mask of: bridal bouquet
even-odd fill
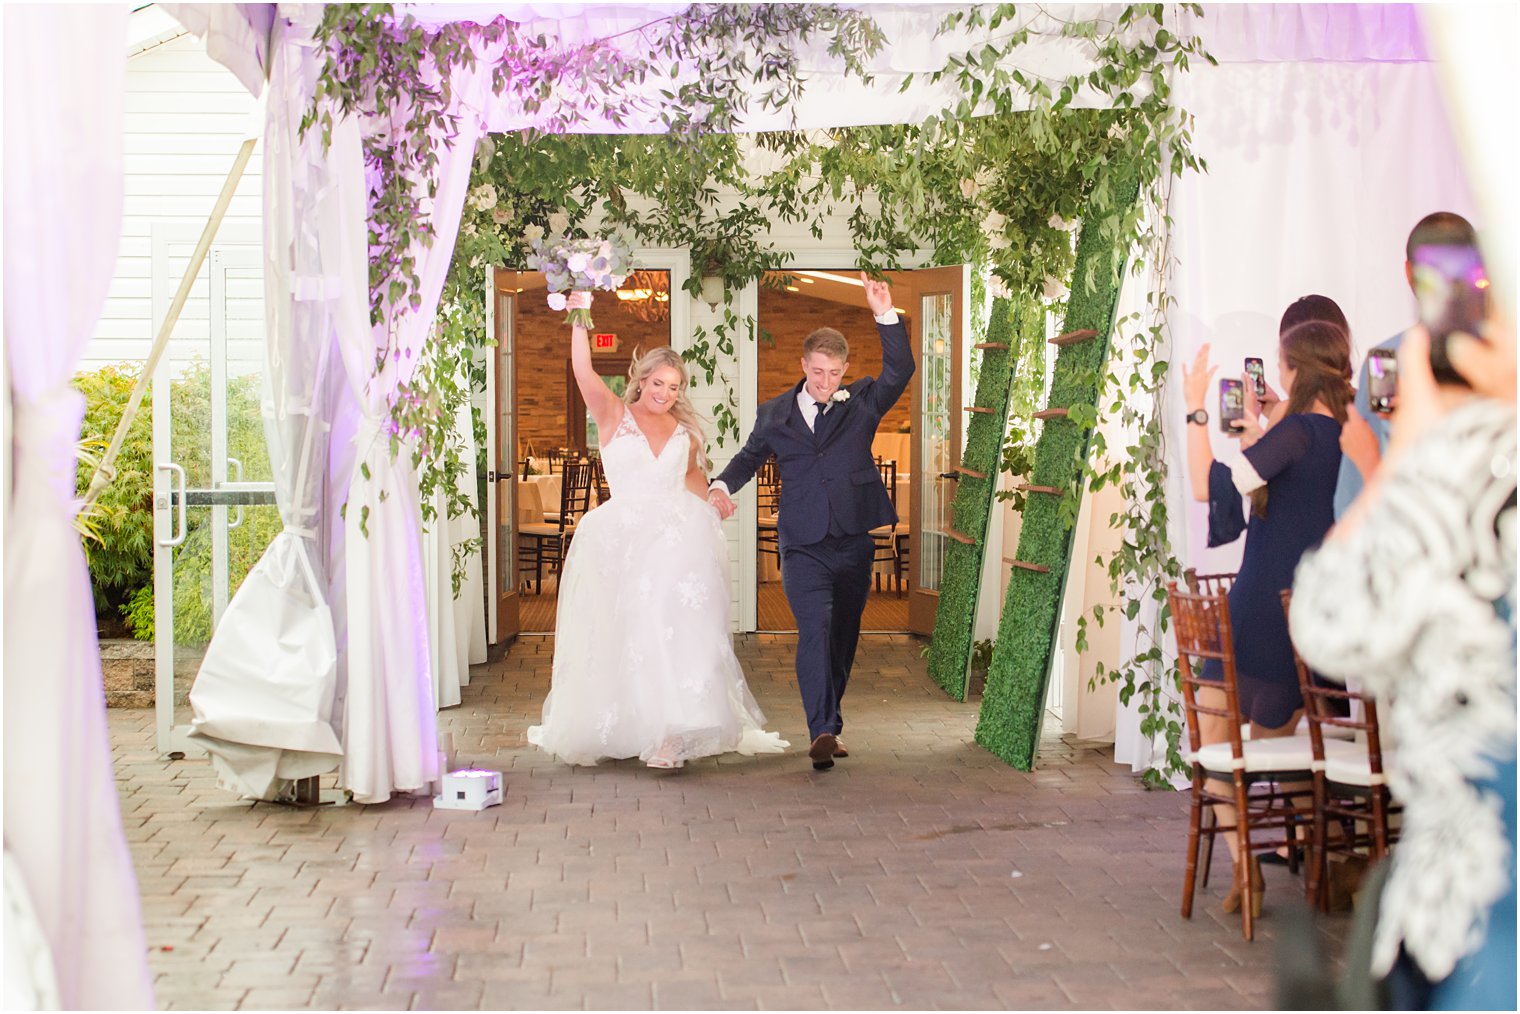
[[[567,309],[567,292],[590,292],[597,289],[614,290],[620,286],[629,272],[627,246],[616,238],[570,239],[559,228],[547,235],[541,226],[531,225],[524,232],[531,251],[526,261],[528,268],[544,272],[549,290],[548,305],[556,311]],[[575,307],[570,309],[566,319],[568,324],[591,328],[592,322],[589,308]]]

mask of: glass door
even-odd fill
[[[187,700],[209,641],[237,588],[281,528],[261,410],[264,364],[262,253],[257,232],[240,236],[232,229],[212,251],[152,378],[154,466],[154,579],[152,601],[156,675],[155,692],[157,747],[161,754],[203,752],[188,735],[192,714]],[[161,226],[153,234],[155,333],[199,233]]]
[[[954,527],[951,509],[964,429],[961,413],[964,366],[963,342],[967,276],[963,267],[912,271],[910,327],[919,364],[913,378],[913,475],[910,490],[910,566],[912,574],[909,603],[909,630],[927,636],[933,632],[947,542]]]
[[[514,638],[521,630],[520,602],[517,584],[517,540],[516,536],[518,455],[514,358],[516,301],[522,286],[518,272],[493,268],[490,290],[487,294],[488,325],[496,346],[487,350],[492,359],[487,370],[487,403],[491,413],[487,427],[487,533],[487,560],[491,592],[488,613],[488,640],[494,644]]]

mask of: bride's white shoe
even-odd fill
[[[684,759],[679,756],[677,744],[670,740],[666,740],[659,748],[646,762],[647,766],[654,769],[667,770],[680,769],[684,764]]]

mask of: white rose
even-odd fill
[[[999,212],[992,210],[984,218],[981,224],[983,231],[989,233],[994,233],[999,232],[1006,226],[1006,218]]]
[[[526,241],[531,244],[538,244],[544,237],[545,231],[542,226],[535,224],[530,224],[524,230],[523,234]]]
[[[474,191],[471,196],[472,203],[481,211],[490,210],[496,206],[498,199],[498,194],[493,185],[483,184]]]
[[[843,403],[848,401],[852,394],[846,389],[838,389],[831,396],[830,401],[836,403]]]
[[[1043,296],[1047,299],[1055,301],[1062,299],[1068,294],[1068,290],[1063,280],[1055,276],[1047,276],[1044,282]]]
[[[995,298],[1008,299],[1012,298],[1012,292],[1004,281],[998,275],[992,275],[989,280],[988,287],[988,291],[991,297]]]
[[[568,216],[563,213],[553,213],[548,216],[548,223],[549,231],[556,234],[563,234],[568,230],[569,226]]]
[[[964,199],[969,201],[975,197],[980,188],[979,184],[975,179],[969,178],[964,178],[960,180],[960,190]]]
[[[562,311],[566,309],[567,303],[567,298],[564,292],[552,292],[548,294],[547,302],[550,309],[556,311]]]
[[[499,225],[505,225],[510,223],[515,217],[511,209],[498,207],[492,212],[492,218],[495,223]]]
[[[472,236],[477,233],[478,228],[474,222],[470,221],[465,221],[461,227],[461,233],[466,236]]]
[[[990,249],[997,250],[1007,249],[1011,247],[1011,242],[1007,236],[1000,232],[995,232],[988,236],[988,244]]]
[[[566,267],[573,273],[580,273],[584,272],[590,260],[585,253],[579,252],[574,252],[566,259]]]
[[[1070,232],[1076,225],[1078,220],[1067,220],[1054,213],[1047,222],[1050,228]]]

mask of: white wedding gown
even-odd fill
[[[790,744],[762,728],[765,718],[749,690],[732,649],[727,545],[715,510],[685,488],[690,436],[679,426],[657,457],[628,409],[601,453],[612,498],[585,515],[576,526],[560,579],[552,686],[543,708],[542,724],[529,728],[527,740],[570,764],[593,764],[603,758],[664,758],[681,761],[733,751],[748,755],[781,752]]]

